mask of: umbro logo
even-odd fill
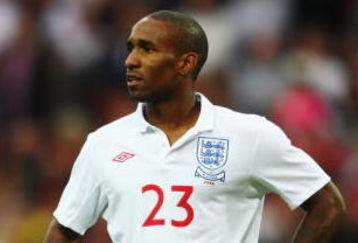
[[[112,159],[112,161],[121,163],[135,156],[135,154],[133,154],[126,152],[121,152],[121,153],[117,155],[117,156]]]

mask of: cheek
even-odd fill
[[[175,61],[172,59],[166,58],[168,59],[154,60],[148,64],[148,69],[150,69],[150,75],[153,76],[155,75],[157,77],[154,77],[154,78],[166,76],[174,76],[176,73],[175,65]]]

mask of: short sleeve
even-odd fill
[[[101,188],[100,178],[97,175],[95,166],[90,155],[91,153],[91,146],[88,138],[75,162],[71,172],[70,178],[64,190],[57,208],[54,212],[54,216],[60,224],[71,229],[80,234],[83,235],[89,227],[95,224],[98,219],[102,214],[107,204],[105,195]]]
[[[292,209],[296,208],[330,181],[330,178],[314,160],[310,156],[300,149],[292,145],[290,141],[279,127],[275,125],[271,122],[263,119],[259,131],[255,157],[252,169],[253,177],[260,189],[266,192],[273,192],[279,195],[288,205]]]

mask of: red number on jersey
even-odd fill
[[[164,219],[156,219],[154,218],[157,213],[161,207],[163,203],[164,198],[164,194],[162,189],[159,186],[151,184],[149,185],[147,185],[142,188],[142,193],[144,193],[150,190],[152,190],[156,192],[158,196],[158,200],[153,209],[147,218],[144,222],[142,226],[149,226],[160,225],[164,225],[165,223]]]
[[[171,220],[171,224],[176,227],[184,227],[190,224],[194,217],[194,211],[192,207],[188,202],[189,199],[193,191],[193,186],[172,186],[170,191],[177,192],[184,192],[183,197],[178,201],[177,207],[183,208],[187,214],[184,220]],[[142,225],[143,227],[149,226],[162,225],[166,224],[164,219],[155,219],[155,217],[162,205],[164,200],[164,194],[162,189],[158,185],[150,184],[142,187],[142,193],[152,190],[156,192],[158,196],[158,200],[150,213],[147,218]]]
[[[191,186],[172,186],[172,191],[175,191],[184,192],[183,196],[178,203],[177,206],[178,207],[184,208],[187,213],[187,217],[183,220],[182,221],[174,220],[171,221],[172,225],[178,227],[184,227],[190,224],[192,221],[194,217],[194,213],[193,209],[189,203],[188,205],[188,200],[190,197],[193,191],[193,187]]]

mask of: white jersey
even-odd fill
[[[291,145],[289,140],[279,128],[264,118],[254,115],[243,114],[218,106],[213,105],[201,94],[201,110],[198,122],[171,146],[165,134],[159,129],[147,123],[142,114],[142,104],[138,105],[136,112],[107,125],[90,134],[74,165],[70,179],[64,191],[54,215],[60,224],[82,234],[102,216],[108,222],[107,229],[114,243],[167,243],[220,243],[257,242],[262,214],[265,194],[271,192],[278,194],[292,209],[297,207],[322,187],[329,182],[330,178],[306,153]]]

